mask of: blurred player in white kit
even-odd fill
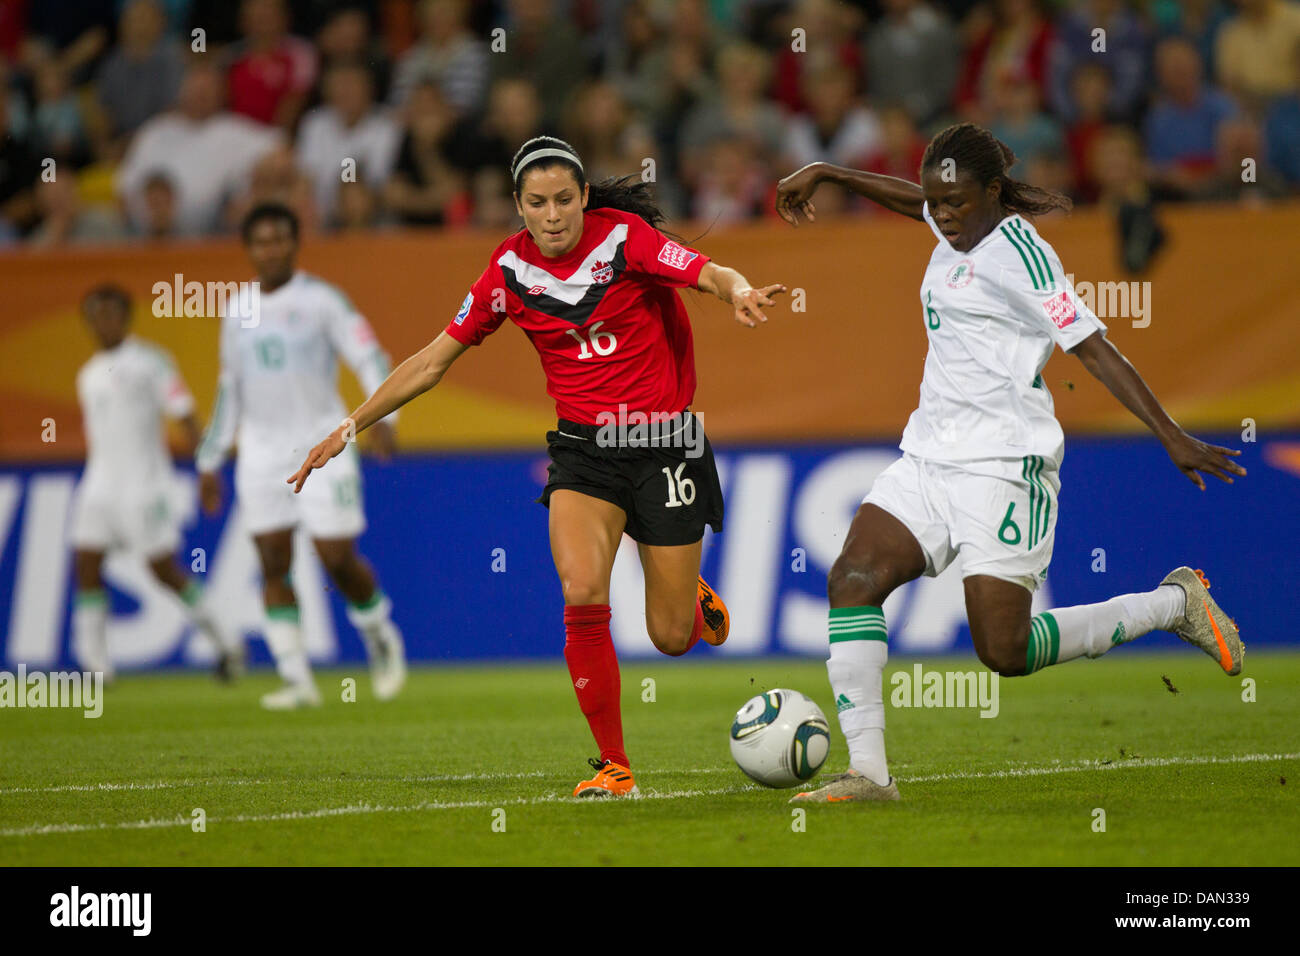
[[[230,297],[221,325],[221,372],[212,417],[196,458],[204,509],[216,511],[223,497],[217,472],[233,445],[237,446],[235,489],[246,529],[252,534],[263,574],[264,635],[285,685],[261,698],[266,709],[289,709],[320,704],[300,628],[298,602],[290,580],[294,529],[300,524],[310,536],[323,566],[348,603],[347,616],[362,636],[370,659],[373,691],[378,699],[394,698],[404,684],[406,671],[403,638],[391,619],[391,602],[380,588],[368,563],[356,550],[356,540],[366,527],[362,501],[360,463],[353,444],[339,458],[336,469],[309,494],[296,495],[285,481],[310,449],[303,443],[334,428],[346,413],[336,387],[339,356],[349,365],[368,394],[386,379],[390,363],[366,321],[337,287],[296,268],[299,227],[295,212],[280,203],[265,203],[252,208],[241,225],[242,238],[259,280],[255,293]],[[376,450],[385,457],[392,452],[391,415],[376,432]]]
[[[217,677],[232,680],[242,666],[242,643],[223,634],[202,601],[201,585],[182,570],[175,556],[181,541],[180,518],[173,499],[175,477],[164,435],[167,418],[180,423],[186,454],[193,452],[200,436],[192,396],[170,355],[160,347],[129,334],[131,303],[128,293],[117,285],[105,284],[92,289],[83,299],[82,312],[99,346],[95,355],[79,370],[76,383],[88,449],[86,467],[75,494],[70,535],[74,553],[76,589],[73,617],[73,653],[80,665],[111,680],[115,672],[107,648],[108,601],[102,578],[102,564],[109,550],[121,549],[143,555],[156,579],[177,596],[192,624],[212,641],[218,653]]]

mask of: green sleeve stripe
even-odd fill
[[[1027,227],[1023,230],[1021,229],[1022,221],[1018,219],[1012,222],[1013,229],[1024,239],[1041,263],[1042,268],[1046,270],[1046,282],[1049,287],[1055,285],[1054,276],[1045,253],[1038,247]]]
[[[1028,272],[1034,287],[1037,290],[1041,288],[1039,280],[1035,273],[1035,269],[1025,251],[1017,241],[1007,227],[1003,226],[1000,230],[1017,250]]]
[[[218,392],[214,404],[214,408],[211,420],[196,453],[196,460],[208,454],[211,448],[215,443],[219,425],[225,404],[226,386],[222,385],[218,387]]]

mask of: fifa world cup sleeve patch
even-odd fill
[[[459,326],[463,324],[473,304],[473,294],[471,290],[467,295],[463,301],[459,311],[456,315],[454,320],[455,324]]]
[[[658,256],[658,260],[668,266],[683,271],[700,254],[689,250],[670,240],[661,247]]]
[[[1077,316],[1076,309],[1067,292],[1063,292],[1043,302],[1043,307],[1050,319],[1058,329],[1063,329],[1074,322]]]

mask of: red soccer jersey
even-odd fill
[[[672,415],[690,406],[696,385],[691,327],[677,288],[693,286],[710,257],[672,241],[635,214],[605,208],[584,212],[582,237],[576,247],[562,257],[547,258],[524,228],[493,250],[489,266],[472,287],[446,332],[464,345],[478,345],[508,317],[526,333],[541,357],[549,394],[555,399],[558,418],[596,426],[600,412],[618,414],[622,404],[628,413]]]

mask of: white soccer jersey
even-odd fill
[[[171,474],[172,465],[165,441],[164,418],[182,418],[192,413],[194,401],[168,352],[152,344],[128,335],[115,349],[98,351],[77,373],[76,388],[83,415],[88,451],[83,486],[103,492],[123,491],[165,481]]]
[[[955,250],[934,224],[927,204],[923,204],[924,218],[939,239],[921,285],[921,305],[929,343],[918,407],[909,418],[900,446],[903,451],[923,458],[950,461],[1038,456],[1060,465],[1065,438],[1054,414],[1053,399],[1040,375],[1056,344],[1067,351],[1106,327],[1069,286],[1058,255],[1027,221],[1016,215],[1006,217],[968,253]]]
[[[300,466],[308,451],[337,426],[347,414],[337,390],[338,359],[341,355],[370,395],[389,373],[389,361],[369,325],[338,288],[301,270],[275,291],[260,293],[258,311],[232,295],[222,320],[220,380],[211,422],[196,459],[200,471],[216,470],[237,440],[240,474],[247,480],[283,481]]]

